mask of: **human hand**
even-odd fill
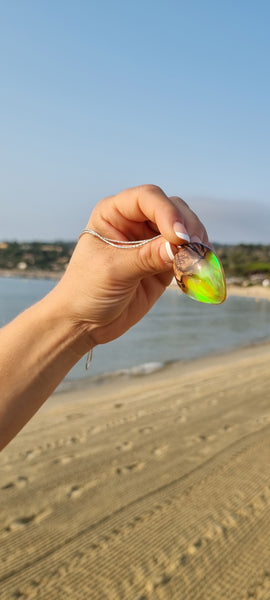
[[[150,185],[130,189],[100,201],[93,210],[87,228],[94,230],[103,236],[121,241],[129,241],[154,238],[159,232],[162,236],[139,248],[120,249],[109,246],[105,242],[86,234],[80,238],[64,276],[54,291],[69,316],[83,333],[84,339],[82,354],[95,345],[105,343],[120,336],[145,315],[170,283],[173,275],[172,262],[178,246],[189,239],[197,242],[199,238],[203,243],[208,244],[208,237],[204,226],[183,200],[177,196],[168,198],[160,188]]]

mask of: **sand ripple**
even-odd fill
[[[22,599],[61,600],[239,600],[270,600],[270,368],[270,346],[264,345],[219,357],[170,366],[166,371],[140,378],[56,396],[1,454],[0,509],[0,600]]]

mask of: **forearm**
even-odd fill
[[[50,395],[60,382],[88,348],[82,332],[68,317],[61,303],[55,301],[55,294],[51,294],[27,310],[0,331],[0,444],[0,448],[4,447],[16,434]]]
[[[184,201],[177,197],[168,198],[160,188],[149,185],[131,189],[103,200],[96,206],[87,225],[87,229],[99,233],[100,240],[91,235],[80,237],[64,276],[54,290],[40,302],[25,312],[0,331],[0,448],[7,444],[44,402],[76,362],[94,345],[107,343],[123,334],[146,314],[168,286],[172,277],[172,263],[179,244],[195,236],[207,244],[208,236],[202,224]],[[121,250],[104,242],[107,238],[115,238],[117,242],[146,239],[149,243]]]

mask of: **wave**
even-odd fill
[[[166,364],[167,363],[157,362],[148,362],[140,365],[137,365],[132,367],[119,370],[114,372],[114,376],[125,375],[135,376],[138,375],[145,375],[153,373],[162,369]]]
[[[270,343],[270,336],[262,336],[252,340],[246,340],[241,343],[228,345],[218,349],[213,349],[207,352],[202,352],[194,356],[187,357],[180,359],[175,359],[162,362],[155,361],[147,362],[118,370],[92,375],[75,378],[65,378],[56,389],[54,393],[63,393],[78,390],[84,390],[117,380],[123,378],[127,379],[140,376],[146,377],[154,373],[165,369],[173,365],[179,365],[179,367],[206,356],[210,357],[218,355],[221,356],[231,352],[246,348],[259,346]]]
[[[135,365],[131,367],[117,370],[112,372],[107,372],[97,375],[91,375],[90,373],[88,377],[69,379],[68,378],[61,382],[55,391],[55,393],[60,393],[80,389],[84,389],[90,386],[100,384],[123,377],[127,377],[146,376],[166,368],[170,364],[171,364],[177,361],[157,362],[147,362],[139,365]]]

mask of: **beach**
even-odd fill
[[[239,296],[249,298],[266,299],[270,301],[270,286],[265,287],[261,285],[242,286],[232,285],[227,285],[228,296]]]
[[[20,599],[82,600],[247,600],[251,598],[270,600],[270,478],[269,471],[270,449],[270,343],[266,343],[172,365],[148,375],[112,377],[68,392],[54,394],[34,418],[0,455],[1,482],[0,507],[1,522],[0,543],[1,564],[0,585],[0,600]]]

